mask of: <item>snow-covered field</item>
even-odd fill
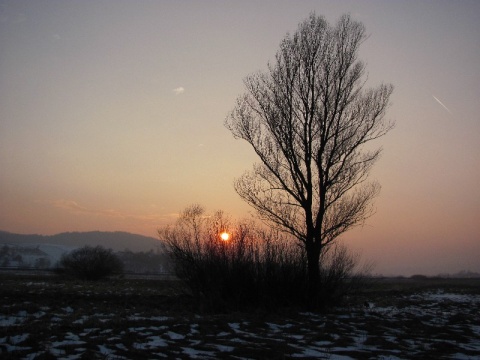
[[[413,292],[387,292],[373,296],[364,303],[356,302],[327,314],[316,314],[304,312],[236,313],[214,315],[200,314],[190,310],[185,302],[163,283],[122,281],[93,285],[78,283],[68,284],[58,279],[1,277],[0,338],[0,358],[13,359],[96,359],[274,359],[294,358],[325,359],[410,359],[415,358],[480,359],[480,293],[474,288],[421,288]]]

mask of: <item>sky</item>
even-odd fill
[[[378,142],[384,153],[370,175],[382,184],[382,192],[375,202],[376,214],[363,226],[344,234],[340,240],[375,264],[374,273],[396,275],[452,273],[464,270],[480,272],[480,63],[480,1],[213,1],[104,0],[100,1],[0,0],[0,229],[16,233],[49,235],[67,231],[125,231],[156,237],[158,228],[174,222],[181,209],[198,202],[211,211],[222,209],[236,219],[252,216],[252,210],[235,193],[232,182],[258,160],[246,141],[235,140],[223,122],[244,90],[243,80],[248,74],[266,69],[288,31],[292,33],[312,11],[334,24],[344,12],[365,24],[369,37],[360,50],[360,59],[367,63],[367,88],[390,82],[395,88],[386,118],[396,121],[396,128]]]

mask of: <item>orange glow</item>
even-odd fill
[[[230,238],[230,234],[226,232],[222,232],[220,235],[220,238],[224,241],[228,241]]]

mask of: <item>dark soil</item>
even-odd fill
[[[0,274],[0,358],[5,359],[172,359],[200,358],[205,359],[282,359],[288,358],[327,359],[343,358],[364,359],[394,358],[471,359],[480,357],[480,280],[430,279],[379,279],[368,289],[348,299],[345,305],[322,314],[307,313],[292,309],[252,309],[240,312],[203,313],[198,301],[184,294],[179,282],[148,279],[111,279],[95,283],[74,281],[51,276]]]

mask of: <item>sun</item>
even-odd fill
[[[224,241],[228,241],[230,238],[230,234],[224,231],[224,233],[223,231],[220,235],[220,238]]]

